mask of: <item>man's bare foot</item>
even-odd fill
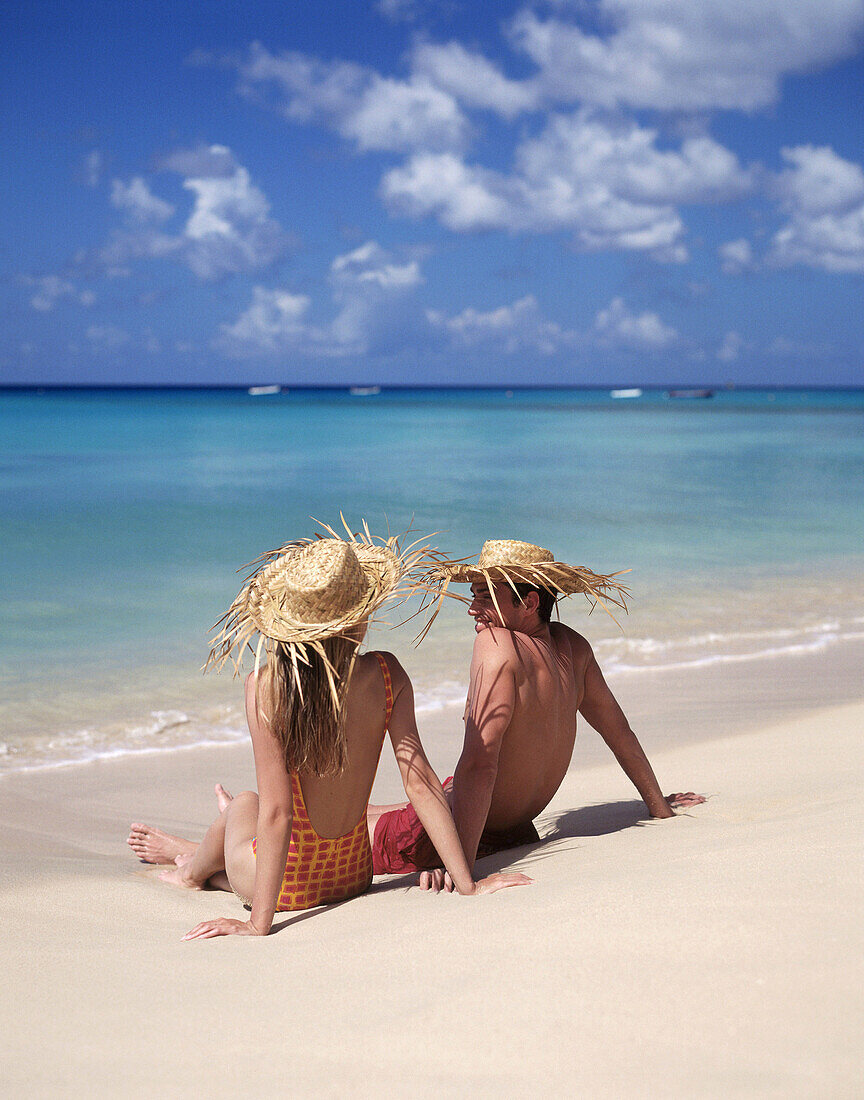
[[[198,882],[191,878],[187,869],[192,858],[192,854],[181,853],[175,858],[176,868],[161,872],[158,877],[167,884],[194,890],[202,890],[203,884]]]
[[[220,812],[224,812],[224,811],[233,799],[233,796],[225,790],[221,783],[217,783],[214,788],[218,807]]]
[[[130,825],[130,834],[126,841],[141,861],[156,864],[170,864],[175,862],[177,855],[192,855],[199,845],[180,837],[170,835],[155,827],[137,823]]]

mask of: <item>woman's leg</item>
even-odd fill
[[[257,821],[258,795],[254,792],[247,791],[233,799],[226,795],[225,807],[210,827],[202,841],[191,854],[182,853],[175,858],[176,868],[163,872],[159,877],[167,883],[200,890],[209,879],[216,888],[228,889],[229,885],[225,877],[227,838],[230,834],[234,839],[230,842],[236,845],[237,825],[231,825],[235,821],[249,828],[249,860],[253,862],[253,883],[254,879],[254,857],[251,850],[251,839],[254,835]]]
[[[255,877],[255,856],[252,849],[252,839],[256,836],[259,805],[258,795],[254,792],[243,792],[233,802],[226,820],[224,847],[225,868],[228,882],[235,893],[251,902],[254,891]]]

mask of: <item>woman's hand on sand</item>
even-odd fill
[[[253,927],[250,921],[242,921],[230,918],[218,918],[218,919],[201,922],[184,936],[183,940],[214,938],[219,936],[234,935],[259,936],[263,934]]]

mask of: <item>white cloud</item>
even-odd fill
[[[110,201],[126,215],[127,228],[115,232],[99,255],[103,265],[117,272],[129,272],[125,265],[136,259],[168,257],[185,263],[200,280],[209,281],[231,274],[251,271],[266,267],[282,254],[287,246],[287,237],[278,222],[270,217],[270,204],[261,190],[252,183],[248,170],[236,162],[229,148],[219,145],[177,151],[164,159],[161,168],[185,176],[182,186],[194,195],[193,207],[181,231],[173,235],[157,230],[156,225],[172,216],[175,208],[153,194],[139,176],[126,183],[115,179]]]
[[[377,0],[376,8],[384,17],[394,22],[404,21],[409,22],[417,18],[419,14],[420,5],[419,0]]]
[[[235,174],[237,166],[234,156],[228,147],[217,144],[209,145],[201,145],[187,149],[179,149],[164,157],[159,168],[187,177],[206,178],[229,178]]]
[[[455,154],[417,154],[401,167],[393,169],[384,176],[381,186],[382,196],[394,209],[417,217],[435,213],[444,225],[457,231],[506,227],[514,221],[517,195],[505,177],[480,167],[469,167]]]
[[[112,324],[90,325],[86,331],[86,337],[94,351],[107,352],[115,351],[127,344],[130,338],[126,331]]]
[[[829,343],[792,339],[782,335],[774,338],[767,347],[767,353],[771,355],[784,358],[809,360],[821,358],[835,354],[834,350]]]
[[[237,166],[232,176],[187,178],[182,185],[195,194],[195,205],[183,231],[185,242],[184,256],[189,266],[200,279],[211,280],[227,274],[252,270],[268,265],[283,252],[285,240],[281,227],[269,217],[270,205],[262,192],[252,184],[248,171],[243,166]]]
[[[471,52],[456,41],[443,45],[422,43],[415,48],[412,59],[415,72],[425,75],[436,86],[450,93],[466,106],[490,109],[509,119],[538,105],[537,87],[533,82],[512,80],[504,76],[498,67],[478,53]]]
[[[529,295],[508,305],[484,312],[469,307],[451,318],[439,311],[428,310],[425,317],[432,326],[448,333],[453,343],[459,346],[498,345],[503,353],[510,354],[531,350],[550,355],[567,346],[573,346],[579,342],[579,334],[564,329],[556,323],[545,320],[540,313],[537,302],[533,295]]]
[[[68,300],[87,307],[91,306],[96,300],[95,294],[89,290],[81,290],[70,280],[54,275],[39,277],[23,276],[21,280],[25,285],[34,288],[34,293],[30,300],[30,305],[39,312],[47,312],[53,310],[58,301]]]
[[[223,324],[214,345],[225,354],[234,357],[250,357],[290,351],[314,357],[331,357],[365,353],[387,343],[399,329],[402,318],[400,304],[423,279],[416,259],[400,264],[375,242],[368,242],[358,249],[334,259],[329,274],[334,313],[329,322],[315,326],[308,319],[312,301],[305,295],[294,295],[286,291],[255,287],[252,305],[232,324]]]
[[[253,291],[253,301],[247,310],[231,325],[222,325],[218,344],[225,353],[241,356],[245,354],[264,354],[281,351],[299,343],[306,338],[308,330],[304,319],[310,307],[310,299],[305,295],[295,295],[283,290],[269,290],[257,285]]]
[[[392,257],[375,242],[369,242],[350,253],[336,258],[331,266],[330,278],[334,299],[339,309],[329,328],[329,339],[334,348],[344,353],[364,353],[377,342],[388,339],[398,329],[404,317],[399,304],[410,291],[423,281],[416,259],[400,265],[394,262]]]
[[[599,311],[595,317],[594,328],[598,342],[608,346],[647,351],[656,351],[666,349],[678,341],[678,333],[674,328],[664,324],[656,313],[646,311],[640,314],[635,314],[630,311],[621,297],[615,297],[605,309]]]
[[[563,15],[571,7],[578,17],[585,10],[582,3],[559,4],[560,14],[544,19],[527,7],[511,22],[511,40],[540,67],[538,81],[549,98],[560,102],[575,101],[609,107],[619,105],[666,110],[697,110],[715,108],[753,110],[778,100],[780,80],[785,74],[806,72],[855,53],[864,27],[864,6],[860,0],[688,0],[601,0],[592,14],[605,27],[602,33],[588,33]]]
[[[371,69],[343,61],[324,62],[290,51],[276,56],[257,44],[250,49],[249,57],[240,67],[241,78],[248,90],[259,84],[275,83],[286,98],[282,107],[287,118],[330,126],[346,139],[354,141],[360,151],[408,151],[416,148],[437,151],[464,148],[470,134],[470,127],[452,95],[438,87],[422,74],[416,74],[406,81],[383,77]]]
[[[721,261],[721,269],[725,274],[738,275],[754,269],[755,263],[751,244],[747,239],[741,238],[722,244],[718,250]]]
[[[85,184],[90,187],[96,187],[101,180],[104,163],[104,159],[102,153],[97,149],[93,149],[85,156],[83,164],[83,172]]]
[[[725,335],[722,343],[716,354],[717,359],[722,362],[727,363],[735,362],[739,359],[741,351],[744,346],[744,342],[740,334],[734,331],[729,331]]]
[[[157,224],[168,220],[174,213],[174,207],[152,194],[146,182],[140,177],[135,177],[127,183],[116,179],[112,183],[111,204],[121,210],[132,223],[143,225],[148,224]]]
[[[678,151],[657,149],[657,132],[631,123],[608,123],[582,111],[570,116],[554,116],[540,136],[522,144],[516,154],[516,170],[510,177],[478,166],[468,166],[458,156],[419,154],[386,174],[382,182],[382,196],[395,209],[416,217],[435,213],[444,224],[457,231],[498,228],[520,231],[572,230],[581,248],[649,251],[659,259],[684,260],[683,226],[674,203],[723,201],[742,193],[750,184],[750,178],[730,152],[706,136],[686,139]]]
[[[340,129],[344,136],[355,139],[360,150],[407,150],[418,148],[437,150],[460,148],[467,143],[469,128],[453,97],[422,77],[415,77],[406,82],[375,76],[356,108],[343,119]]]
[[[808,146],[782,149],[782,156],[789,166],[777,177],[777,191],[783,208],[790,219],[773,237],[770,258],[776,264],[783,266],[802,264],[833,273],[864,273],[864,173],[859,165],[842,159],[829,147]]]
[[[331,265],[331,273],[334,279],[342,285],[376,286],[384,290],[398,290],[407,289],[416,285],[422,281],[418,262],[414,260],[402,265],[394,264],[389,256],[374,242],[369,242],[350,253],[337,257]]]

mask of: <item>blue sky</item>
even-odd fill
[[[864,0],[555,0],[484,3],[455,0],[253,0],[12,1],[4,8],[1,75],[4,122],[0,383],[312,383],[607,384],[642,383],[864,384]]]

